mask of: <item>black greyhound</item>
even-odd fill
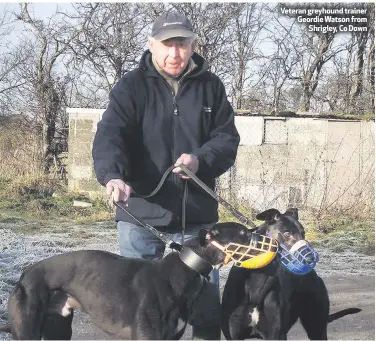
[[[323,281],[314,270],[305,275],[295,275],[282,266],[278,256],[268,265],[262,269],[254,270],[233,267],[230,271],[224,290],[222,301],[222,330],[226,339],[246,339],[254,337],[265,339],[287,339],[287,333],[299,318],[310,339],[327,340],[327,324],[332,321],[348,314],[356,313],[361,310],[357,308],[346,309],[333,314],[329,315],[329,299],[327,290]],[[298,210],[292,208],[281,214],[277,209],[270,209],[255,216],[259,220],[266,222],[258,227],[258,232],[262,234],[268,233],[289,249],[297,242],[305,239],[305,230],[298,220]]]
[[[0,331],[11,332],[13,339],[70,339],[72,334],[73,309],[80,308],[90,315],[95,324],[112,337],[118,339],[171,339],[175,337],[179,318],[186,322],[193,302],[200,293],[204,284],[203,277],[184,262],[178,252],[171,253],[159,261],[127,258],[107,252],[87,250],[70,252],[43,260],[29,267],[24,271],[11,294],[8,303],[9,324],[0,327]],[[248,245],[253,235],[244,226],[234,223],[219,223],[209,230],[201,230],[199,236],[185,242],[183,250],[188,247],[212,266],[220,266],[225,259],[225,254],[212,244],[212,240],[224,246],[231,242]]]

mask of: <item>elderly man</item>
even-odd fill
[[[225,89],[218,77],[209,71],[207,62],[194,51],[197,37],[189,20],[180,13],[167,12],[160,16],[153,25],[148,50],[143,54],[138,68],[125,74],[111,91],[108,106],[98,125],[93,147],[94,168],[98,181],[107,188],[107,194],[112,196],[115,201],[123,204],[133,214],[179,242],[182,230],[182,198],[187,177],[177,165],[184,164],[213,190],[215,185],[215,179],[231,167],[235,160],[240,139],[234,124],[234,112],[227,99]],[[135,222],[121,210],[116,211],[121,256],[157,259],[163,257],[165,246],[163,242]],[[194,305],[191,320],[194,338],[209,339],[220,339],[220,324],[219,275],[216,269],[211,274],[211,279]],[[195,236],[201,228],[209,228],[218,221],[218,203],[203,190],[188,181],[188,193],[186,205],[186,239]],[[153,190],[164,172],[172,163],[176,166],[158,193],[147,199],[139,197],[132,192],[147,194]]]

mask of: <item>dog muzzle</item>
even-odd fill
[[[289,250],[284,244],[280,244],[280,260],[283,266],[291,272],[298,275],[304,275],[310,272],[315,266],[319,259],[318,253],[310,246],[308,242],[304,240],[297,241]]]
[[[224,246],[215,241],[211,241],[211,244],[219,249],[227,255],[223,263],[226,264],[233,260],[235,266],[250,269],[259,269],[269,264],[275,257],[278,251],[278,242],[274,239],[257,233],[253,233],[252,238],[249,245],[246,245],[234,243],[230,243]]]

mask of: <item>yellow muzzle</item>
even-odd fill
[[[235,266],[251,269],[259,269],[269,264],[276,256],[279,246],[277,241],[270,237],[254,233],[253,239],[251,241],[249,246],[235,243],[230,243],[224,246],[215,241],[211,241],[212,245],[218,248],[226,254],[224,264],[226,264],[233,260]]]

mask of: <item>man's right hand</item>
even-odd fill
[[[132,191],[131,187],[126,184],[123,180],[119,179],[111,179],[106,185],[106,190],[107,196],[112,196],[112,200],[115,202],[121,202],[125,203],[125,206],[128,206],[128,200]]]

